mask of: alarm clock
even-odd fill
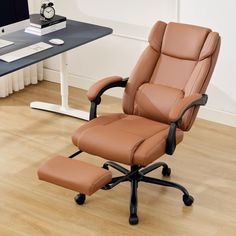
[[[53,6],[55,5],[51,2],[47,3],[44,3],[41,5],[40,14],[44,19],[49,20],[53,19],[53,18],[55,15],[55,8]]]

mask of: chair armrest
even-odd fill
[[[100,103],[102,94],[107,90],[111,88],[118,87],[126,87],[127,83],[129,78],[124,78],[117,76],[113,76],[101,80],[96,83],[91,87],[87,93],[87,96],[88,98],[91,102],[90,112],[90,116],[89,119],[91,120],[97,117],[97,107]]]
[[[174,123],[180,121],[187,110],[195,106],[205,105],[207,102],[208,96],[205,94],[199,94],[197,93],[190,96],[188,96],[179,101],[176,106],[173,107],[170,111],[169,116],[169,120]]]
[[[101,95],[107,90],[114,87],[125,87],[128,79],[125,79],[119,76],[112,76],[110,77],[105,78],[101,80],[100,80],[90,87],[90,88],[87,93],[87,96],[88,98],[91,102],[97,100],[95,99],[101,97]]]
[[[197,106],[204,105],[207,103],[208,97],[206,94],[193,94],[193,95],[183,98],[176,106],[172,108],[169,114],[169,118],[171,122],[169,131],[166,143],[166,153],[171,156],[174,152],[176,147],[176,130],[182,119],[182,118],[187,110],[193,107]]]

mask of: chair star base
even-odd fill
[[[183,193],[183,201],[186,206],[191,206],[194,201],[193,198],[183,186],[176,183],[160,179],[144,176],[158,168],[162,167],[162,176],[170,176],[171,170],[166,163],[162,162],[156,163],[145,168],[138,166],[132,166],[130,171],[118,164],[110,161],[103,164],[103,168],[108,170],[110,166],[125,175],[122,176],[114,177],[111,182],[105,185],[102,189],[105,190],[109,190],[121,183],[129,181],[131,184],[130,210],[129,224],[133,225],[138,224],[137,205],[138,201],[138,196],[137,191],[139,182],[144,182],[164,186],[171,187],[175,188],[179,190]],[[81,193],[75,196],[75,200],[77,204],[82,205],[85,201],[85,195]]]

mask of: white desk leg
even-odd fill
[[[69,93],[68,78],[68,68],[67,53],[62,53],[60,56],[60,74],[61,92],[61,109],[63,110],[67,110],[68,108],[68,97]]]
[[[67,60],[67,53],[65,52],[60,55],[60,73],[61,93],[61,105],[57,105],[49,103],[41,102],[32,102],[30,105],[31,108],[44,110],[62,114],[66,115],[71,116],[85,120],[89,120],[89,113],[87,112],[75,109],[69,107],[68,102],[68,90],[69,92],[68,79]]]

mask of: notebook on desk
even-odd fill
[[[58,15],[56,15],[52,18],[54,19],[48,20],[43,20],[41,16],[39,15],[41,14],[33,14],[31,15],[30,16],[30,26],[35,27],[41,29],[57,24],[58,24],[62,22],[66,22],[66,17]]]
[[[57,15],[55,15],[53,19],[49,20],[45,20],[38,14],[34,14],[30,16],[30,26],[25,29],[25,32],[28,33],[40,36],[41,36],[57,31],[66,28],[66,17]]]

